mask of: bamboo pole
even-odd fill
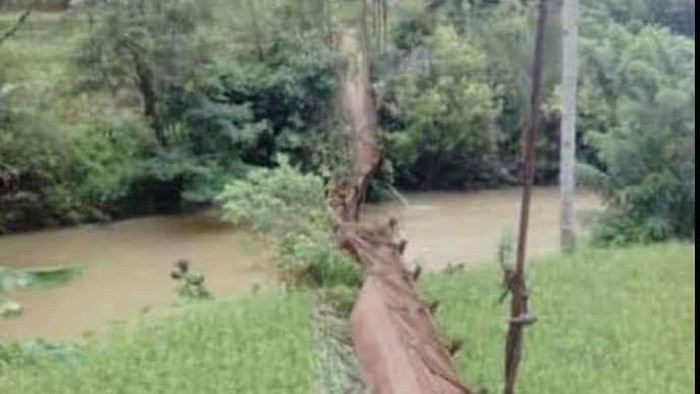
[[[539,109],[541,101],[540,87],[541,82],[544,36],[545,32],[547,16],[547,0],[540,0],[539,5],[532,75],[529,129],[527,134],[523,176],[523,190],[521,206],[515,269],[511,272],[506,272],[506,285],[511,294],[511,312],[505,350],[505,377],[504,394],[513,394],[521,353],[523,338],[523,327],[534,322],[534,318],[529,315],[527,302],[528,294],[524,278],[527,235],[536,150],[537,133],[539,125]]]

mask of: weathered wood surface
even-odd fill
[[[429,306],[417,294],[414,284],[416,275],[406,269],[401,257],[406,243],[399,239],[396,219],[390,219],[384,223],[367,223],[360,221],[360,213],[368,180],[380,162],[381,154],[375,139],[376,123],[373,100],[370,89],[368,62],[363,54],[358,33],[349,28],[340,36],[340,48],[349,60],[348,69],[341,82],[341,103],[345,120],[351,129],[352,172],[350,177],[336,186],[331,202],[337,217],[336,235],[340,247],[348,251],[362,267],[366,275],[350,317],[351,339],[367,386],[377,394],[471,393],[459,380],[446,344],[441,341],[433,323]]]

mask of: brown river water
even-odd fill
[[[12,292],[9,296],[23,306],[23,314],[16,318],[0,320],[0,339],[28,339],[37,337],[60,338],[77,338],[133,318],[145,312],[156,313],[166,310],[175,299],[175,284],[169,275],[175,261],[181,258],[188,258],[195,269],[204,273],[209,288],[216,295],[234,295],[250,292],[254,286],[274,283],[274,273],[270,262],[273,252],[268,244],[240,229],[219,221],[215,213],[211,212],[177,216],[155,216],[123,221],[104,226],[91,226],[0,236],[0,264],[17,268],[60,265],[81,265],[84,269],[83,274],[69,283],[45,289]],[[367,207],[369,217],[391,214],[399,218],[403,235],[409,240],[406,256],[408,264],[420,263],[429,268],[438,268],[451,263],[474,265],[494,260],[498,243],[505,232],[514,232],[517,224],[520,189],[503,189],[494,191],[409,193],[405,195],[408,205],[396,202]],[[544,255],[558,252],[558,234],[559,197],[557,188],[539,188],[534,191],[528,247],[528,255]],[[577,212],[600,208],[599,200],[591,193],[581,192],[577,198]]]

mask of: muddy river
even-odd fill
[[[27,339],[37,337],[60,338],[77,338],[133,318],[142,313],[157,313],[168,308],[175,299],[175,284],[169,276],[173,263],[180,258],[187,258],[197,270],[205,274],[208,286],[216,295],[235,295],[250,291],[255,286],[273,282],[274,278],[270,264],[272,253],[267,244],[242,230],[219,221],[214,212],[178,216],[157,216],[123,221],[104,226],[92,226],[0,236],[0,264],[18,268],[52,265],[81,265],[84,269],[82,276],[64,285],[45,289],[14,292],[8,295],[23,306],[25,312],[18,318],[0,320],[0,339]],[[408,205],[397,202],[368,207],[369,216],[389,214],[399,216],[402,230],[409,242],[406,254],[409,264],[419,262],[427,267],[436,268],[451,263],[479,264],[493,260],[499,240],[504,233],[515,230],[519,205],[519,189],[463,193],[440,192],[405,194]],[[559,199],[557,188],[538,188],[534,192],[528,250],[531,255],[542,255],[556,252],[558,248],[558,229]],[[577,198],[578,212],[600,208],[594,194],[583,192]]]

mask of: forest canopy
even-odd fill
[[[155,0],[77,1],[55,13],[35,11],[0,47],[0,231],[12,231],[184,209],[212,203],[225,186],[257,169],[274,167],[280,153],[296,168],[331,180],[344,171],[347,130],[336,107],[337,72],[347,66],[337,54],[335,30],[349,18],[360,18],[365,28],[384,157],[371,196],[380,196],[389,183],[401,189],[473,189],[517,184],[520,175],[521,135],[526,122],[535,5],[531,2],[514,0],[465,0],[439,1],[373,2],[329,0],[241,0],[231,1]],[[580,57],[576,135],[580,181],[598,191],[608,202],[608,212],[597,221],[596,239],[605,243],[655,240],[693,236],[695,220],[694,2],[685,0],[582,1]],[[559,26],[554,22],[548,29],[536,181],[541,184],[556,183],[559,166]],[[0,33],[12,28],[19,14],[5,11],[0,19]]]

